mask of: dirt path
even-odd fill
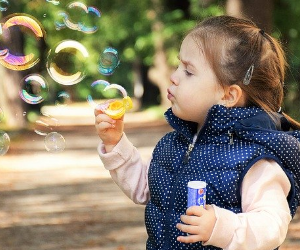
[[[93,127],[84,126],[76,129],[62,131],[67,143],[66,149],[61,154],[51,154],[44,150],[43,142],[39,136],[33,133],[28,133],[19,136],[12,144],[10,152],[0,158],[0,250],[140,250],[145,249],[146,234],[143,219],[144,207],[133,204],[118,188],[112,181],[100,162],[96,152],[98,141]],[[157,141],[168,129],[163,126],[158,126],[154,130],[150,123],[146,128],[128,129],[128,135],[133,142],[140,150],[145,159],[149,157],[153,147]],[[288,237],[281,250],[293,250],[300,249],[300,219],[299,214],[291,224]]]

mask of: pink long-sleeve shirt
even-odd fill
[[[272,250],[282,244],[286,236],[288,228],[291,218],[290,211],[286,197],[287,197],[291,187],[290,183],[285,173],[275,161],[263,159],[255,163],[248,172],[244,178],[241,188],[242,206],[242,213],[236,214],[228,210],[213,205],[215,213],[217,219],[213,231],[209,240],[202,245],[212,245],[227,250]],[[149,164],[144,163],[138,151],[127,138],[124,133],[120,141],[111,152],[106,153],[104,146],[101,142],[98,147],[98,152],[103,163],[106,169],[110,171],[111,177],[126,195],[137,204],[146,204],[149,199],[149,189],[147,180]]]

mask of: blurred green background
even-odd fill
[[[0,128],[16,130],[26,128],[30,112],[39,113],[42,105],[55,105],[58,93],[63,90],[69,92],[71,102],[81,102],[86,104],[86,96],[92,93],[91,83],[100,79],[119,84],[125,87],[129,94],[137,100],[137,109],[141,110],[151,106],[158,106],[167,107],[166,88],[170,83],[169,76],[176,64],[180,43],[184,35],[199,21],[208,16],[226,14],[242,17],[246,16],[252,19],[262,28],[281,40],[286,51],[289,64],[288,74],[286,80],[286,95],[284,111],[300,121],[300,95],[299,91],[300,73],[300,2],[287,0],[187,0],[183,1],[171,0],[105,0],[99,1],[93,0],[79,1],[86,6],[96,7],[101,13],[101,18],[93,18],[80,10],[67,8],[72,1],[20,0],[0,1],[2,21],[6,16],[16,13],[25,13],[37,19],[45,31],[44,39],[37,40],[33,35],[21,31],[13,36],[10,42],[11,47],[24,53],[33,53],[40,58],[39,63],[30,69],[19,71],[8,69],[0,65],[0,106],[5,116],[0,124]],[[86,47],[89,53],[89,58],[84,65],[86,77],[79,83],[67,86],[57,83],[49,76],[46,68],[47,58],[50,49],[54,49],[57,43],[67,39],[71,39],[79,42]],[[45,101],[37,105],[30,105],[22,101],[19,96],[22,80],[26,75],[36,73],[44,76],[49,85],[49,92]],[[120,64],[112,75],[108,76],[101,75],[98,70],[100,54],[108,45],[118,50],[120,59]],[[98,26],[97,32],[89,34],[67,28],[56,30],[55,25],[61,12],[68,12],[73,21]]]

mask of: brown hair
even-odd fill
[[[226,86],[237,84],[241,87],[246,96],[246,106],[255,106],[260,107],[268,112],[276,112],[280,110],[283,101],[284,91],[284,82],[285,72],[287,65],[285,54],[280,43],[274,38],[257,27],[252,21],[229,16],[218,16],[206,19],[200,23],[189,33],[203,50],[207,58],[221,85]],[[243,84],[246,73],[252,65],[254,66],[252,76],[249,84]],[[300,124],[284,113],[284,115],[291,124],[293,129],[300,129]]]

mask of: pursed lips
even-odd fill
[[[167,92],[167,94],[168,92],[167,97],[169,100],[174,97],[174,96],[168,88]]]

